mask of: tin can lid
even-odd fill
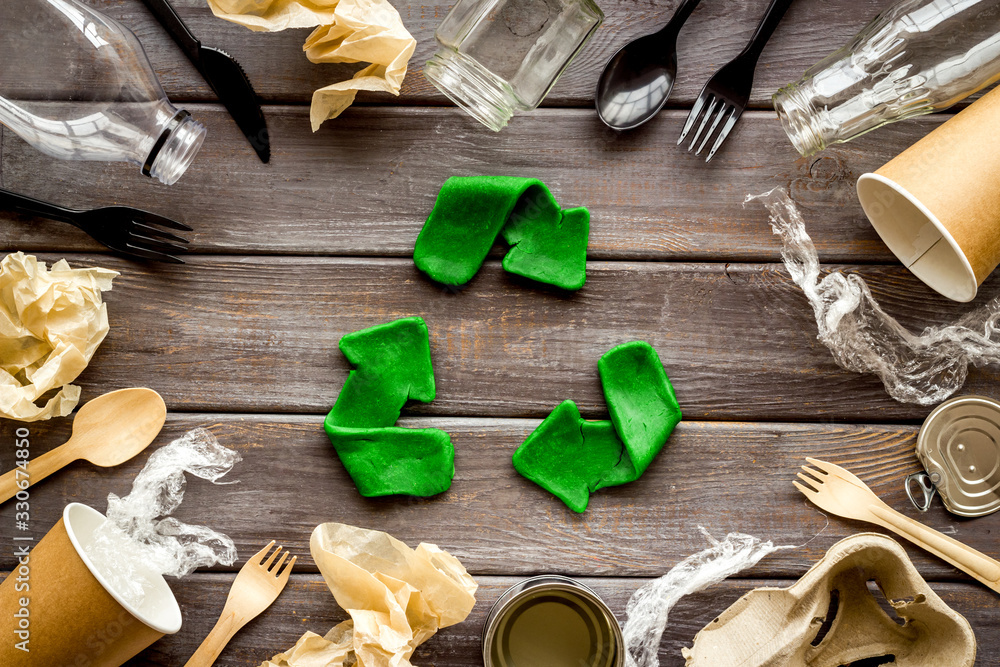
[[[485,667],[507,667],[524,662],[507,653],[514,646],[512,627],[516,624],[515,617],[525,610],[517,607],[533,597],[548,603],[561,598],[560,603],[579,617],[576,621],[580,621],[592,640],[598,640],[590,646],[592,652],[589,659],[558,655],[567,659],[558,664],[577,664],[592,667],[623,667],[625,663],[624,641],[619,623],[606,603],[592,590],[580,582],[560,575],[540,575],[522,581],[506,590],[489,611],[482,633],[482,654]],[[545,632],[551,632],[558,624],[558,619],[549,619]],[[532,664],[550,664],[552,656],[547,660],[541,658],[528,660]],[[532,641],[527,646],[537,645],[538,641]],[[550,650],[553,646],[545,642]],[[529,633],[537,636],[537,631]],[[573,643],[574,648],[581,644]],[[579,625],[571,622],[571,626]]]
[[[1000,402],[983,396],[968,395],[954,398],[943,403],[930,413],[921,428],[917,439],[916,454],[935,484],[947,509],[960,516],[975,517],[986,515],[1000,509]]]

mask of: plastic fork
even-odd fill
[[[122,206],[103,207],[90,210],[77,210],[62,207],[5,190],[0,189],[0,209],[32,215],[70,224],[82,230],[99,242],[117,253],[130,258],[182,264],[175,254],[186,252],[188,240],[160,228],[165,228],[183,231],[193,231],[190,227],[176,221],[135,208]]]
[[[935,555],[968,574],[996,592],[1000,592],[1000,562],[966,545],[924,525],[892,509],[880,499],[857,477],[839,466],[808,457],[806,461],[814,467],[804,466],[798,476],[802,483],[793,481],[794,485],[812,502],[822,509],[838,516],[876,524],[897,534]]]
[[[185,667],[209,667],[213,665],[222,651],[236,633],[248,622],[259,615],[271,605],[285,587],[297,558],[293,556],[286,566],[287,550],[276,563],[275,560],[282,548],[278,547],[268,555],[275,543],[273,539],[268,545],[248,560],[238,573],[234,581],[221,616],[209,634],[185,665]]]
[[[708,82],[695,102],[677,142],[680,146],[700,117],[700,123],[688,149],[689,153],[698,144],[696,155],[700,155],[721,123],[722,128],[705,160],[710,161],[725,141],[745,109],[751,94],[756,66],[761,52],[793,0],[773,0],[767,10],[749,43],[739,55],[716,72]]]

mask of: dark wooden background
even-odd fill
[[[112,329],[81,381],[85,401],[118,387],[149,386],[163,394],[171,413],[158,445],[202,424],[245,456],[228,487],[192,481],[178,517],[222,529],[236,540],[242,560],[171,583],[184,611],[184,629],[157,643],[129,665],[182,665],[211,628],[242,561],[273,537],[301,558],[291,584],[271,609],[239,633],[217,664],[250,667],[288,647],[307,629],[322,633],[343,617],[308,554],[308,536],[316,524],[333,520],[387,531],[408,543],[435,542],[458,557],[481,584],[478,604],[466,623],[444,630],[416,652],[415,664],[454,667],[480,664],[479,635],[487,609],[505,587],[528,574],[557,572],[578,577],[602,594],[622,621],[630,593],[705,545],[698,525],[718,536],[737,530],[801,548],[774,554],[738,578],[682,601],[671,616],[660,654],[663,666],[681,666],[680,647],[741,594],[758,585],[789,585],[838,540],[869,527],[820,514],[790,484],[805,455],[848,466],[894,507],[994,556],[1000,555],[1000,516],[960,521],[937,504],[921,516],[904,497],[903,477],[919,469],[913,450],[916,430],[929,409],[896,403],[876,379],[841,371],[817,339],[811,308],[785,272],[762,205],[742,205],[745,196],[778,186],[790,188],[826,265],[864,275],[886,310],[914,330],[950,320],[969,309],[936,296],[899,266],[867,223],[853,192],[857,176],[882,164],[944,120],[940,116],[901,123],[805,160],[789,146],[768,104],[771,92],[847,41],[888,2],[872,0],[798,0],[778,28],[759,65],[752,108],[709,166],[673,145],[689,106],[707,77],[743,47],[766,4],[765,0],[706,0],[679,37],[680,76],[668,109],[641,130],[618,135],[598,123],[591,94],[604,61],[623,43],[666,22],[676,1],[603,0],[607,21],[538,111],[518,116],[496,135],[448,104],[418,73],[452,0],[394,3],[419,44],[400,98],[362,94],[357,105],[313,135],[307,118],[311,90],[351,74],[354,66],[309,64],[300,50],[307,31],[259,35],[214,18],[202,0],[173,0],[197,36],[239,58],[265,101],[274,157],[261,165],[200,76],[138,0],[89,0],[136,31],[171,98],[209,126],[209,138],[191,170],[172,188],[148,181],[133,166],[55,162],[0,127],[0,185],[76,208],[116,203],[143,207],[191,224],[194,255],[183,268],[136,264],[110,256],[81,232],[53,223],[0,213],[0,247],[122,271],[107,300]],[[336,344],[348,332],[410,314],[423,316],[430,331],[439,398],[407,409],[402,425],[443,427],[455,442],[457,475],[450,491],[434,499],[362,499],[341,467],[320,426],[348,370]],[[425,280],[409,259],[414,240],[447,176],[505,174],[539,177],[566,206],[585,205],[592,214],[587,285],[569,297],[518,281],[500,270],[498,252],[466,289],[453,294]],[[610,346],[642,338],[659,350],[686,417],[640,482],[596,493],[582,517],[515,473],[509,457],[532,429],[563,399],[574,399],[589,418],[607,418],[595,364]],[[76,463],[32,491],[32,533],[40,539],[71,500],[105,510],[107,493],[125,494],[148,454],[113,470]],[[1000,665],[997,596],[937,559],[903,545],[935,590],[974,625],[982,665]],[[32,452],[38,455],[68,438],[69,419],[31,425]],[[963,392],[997,396],[997,369],[974,369]],[[11,468],[15,423],[1,423],[0,462]],[[14,512],[0,509],[0,536],[9,544]],[[983,285],[980,303],[1000,294],[1000,277]],[[4,548],[0,569],[14,563]]]

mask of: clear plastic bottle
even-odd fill
[[[788,137],[802,155],[809,156],[832,144],[845,142],[888,123],[944,109],[1000,79],[1000,0],[903,0],[880,14],[849,43],[807,71],[801,81],[783,87],[773,97],[775,108]]]
[[[437,30],[436,37],[442,47],[424,66],[423,75],[458,105],[492,130],[500,131],[516,111],[536,108],[574,57],[581,49],[603,20],[604,14],[592,0],[458,0]]]
[[[125,161],[142,166],[143,173],[169,185],[175,183],[190,165],[205,139],[206,128],[169,102],[136,36],[124,26],[75,0],[0,0],[0,121],[40,151],[57,158],[72,160]]]

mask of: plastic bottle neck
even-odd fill
[[[455,103],[492,130],[498,132],[505,126],[516,110],[525,110],[529,108],[517,99],[508,83],[485,68],[475,60],[454,50],[442,49],[426,62],[423,71],[424,76]]]
[[[207,132],[202,124],[193,120],[187,111],[182,110],[177,112],[161,131],[143,165],[143,174],[154,178],[167,185],[173,185],[185,172],[193,161],[204,141]]]

